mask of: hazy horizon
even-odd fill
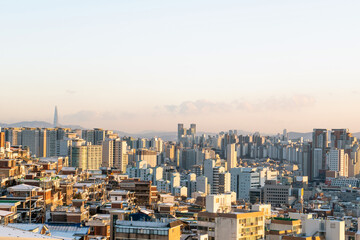
[[[349,128],[351,132],[360,132],[360,127],[357,122],[360,115],[354,108],[360,97],[360,73],[358,69],[360,61],[360,34],[358,30],[360,2],[353,1],[341,2],[332,0],[308,1],[218,1],[210,0],[173,2],[169,1],[69,1],[30,1],[0,1],[0,77],[3,89],[0,122],[9,123],[24,121],[53,121],[54,107],[59,106],[59,123],[77,125],[89,128],[98,127],[134,133],[147,130],[156,131],[176,131],[177,123],[182,122],[187,126],[193,122],[197,124],[199,131],[217,132],[229,129],[239,129],[251,132],[277,133],[285,129],[297,132],[310,132],[314,128]]]
[[[104,129],[122,132],[129,134],[135,134],[135,135],[155,133],[172,133],[177,134],[177,127],[176,125],[174,129],[169,130],[165,130],[147,129],[134,132],[126,131],[122,129],[106,128],[102,126],[89,126],[87,127],[75,124],[65,124],[59,123],[60,128],[61,127],[66,126],[78,126],[83,128],[84,129],[102,128]],[[230,130],[234,130],[241,131],[239,134],[246,133],[253,134],[257,132],[258,132],[262,135],[267,136],[273,135],[282,134],[284,129],[282,129],[277,132],[265,132],[256,130],[252,131],[249,131],[245,129],[234,128],[226,129],[222,129],[218,131],[211,131],[204,129],[198,128],[202,126],[197,126],[197,134],[202,133],[210,133],[217,134],[221,132],[226,132]],[[312,133],[313,129],[317,128],[321,129],[324,128],[329,130],[334,129],[339,129],[340,128],[329,127],[330,128],[320,127],[317,127],[310,129],[307,131],[298,131],[290,129],[286,129],[288,133],[294,133],[305,134]],[[32,121],[23,121],[10,123],[0,122],[0,128],[2,123],[3,124],[11,125],[23,122],[42,122],[47,123],[51,125],[53,124],[52,122],[44,120],[45,121],[39,120],[36,120]],[[360,131],[352,131],[352,129],[349,129],[350,133],[353,133],[360,134]],[[190,125],[190,123],[185,123],[183,127],[188,128]],[[30,127],[25,125],[24,125],[21,127]],[[346,128],[341,126],[340,130],[341,129]]]

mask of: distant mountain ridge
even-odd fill
[[[4,123],[0,123],[0,127],[22,127],[41,128],[53,128],[53,125],[54,124],[43,121],[21,121],[23,122],[19,122],[10,124]],[[63,125],[59,124],[59,126],[65,128],[80,129],[84,129],[84,128],[78,125]]]
[[[289,139],[297,139],[301,137],[303,137],[304,140],[311,140],[312,138],[312,132],[300,133],[302,132],[289,132],[288,135]]]

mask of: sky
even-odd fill
[[[277,133],[286,128],[290,131],[308,132],[315,128],[349,128],[352,132],[360,131],[358,104],[360,99],[360,1],[306,0],[301,1],[275,0],[223,0],[183,0],[179,1],[163,0],[51,0],[2,0],[0,4],[0,85],[1,92],[0,122],[11,123],[22,121],[53,121],[54,107],[58,105],[59,123],[79,125],[89,128],[99,127],[136,133],[143,131],[176,131],[178,122],[186,124],[196,123],[199,131],[219,131],[231,129]]]

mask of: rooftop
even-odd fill
[[[0,217],[8,216],[9,215],[13,214],[13,212],[8,211],[0,210]]]
[[[44,239],[52,239],[57,240],[61,238],[52,237],[35,233],[28,231],[20,229],[13,227],[8,226],[0,225],[0,239]]]
[[[39,187],[29,185],[25,184],[19,184],[21,185],[16,185],[8,188],[8,191],[32,191],[37,190],[35,191],[39,191],[43,190]]]
[[[118,220],[117,222],[116,220],[116,225],[125,226],[139,227],[154,228],[168,228],[168,223],[158,222],[139,221],[122,221]]]
[[[296,221],[299,219],[286,218],[276,217],[272,218],[275,220],[290,221]]]
[[[45,225],[46,224],[41,224],[19,223],[10,223],[6,226],[12,227],[23,230],[28,231],[34,232],[35,233],[39,233],[39,235],[41,230]],[[36,232],[34,231],[37,230]]]

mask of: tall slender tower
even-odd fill
[[[57,106],[55,106],[54,119],[54,126],[55,128],[58,127],[58,115]]]

